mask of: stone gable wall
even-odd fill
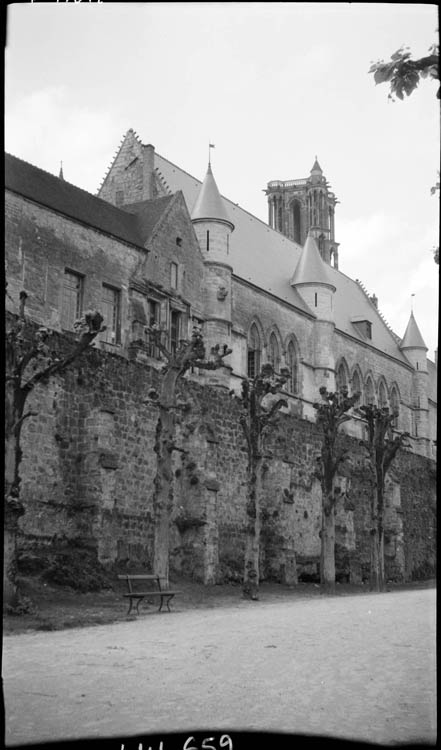
[[[105,566],[150,568],[152,557],[152,497],[155,468],[154,442],[157,414],[155,407],[145,401],[149,386],[159,387],[159,371],[137,362],[91,348],[65,375],[52,378],[48,386],[39,385],[28,401],[40,414],[27,420],[23,428],[22,496],[27,512],[20,521],[20,554],[57,549],[58,544],[74,543],[88,546]],[[224,389],[204,385],[204,378],[196,376],[181,383],[181,393],[192,408],[177,419],[177,444],[186,451],[174,453],[174,505],[172,517],[171,570],[203,581],[240,580],[243,562],[246,494],[246,448],[239,421],[239,403]],[[265,470],[262,537],[262,577],[287,582],[317,579],[320,550],[319,538],[321,490],[316,471],[321,435],[315,423],[281,413],[278,424],[265,442]],[[388,484],[386,566],[388,576],[399,580],[433,575],[435,563],[435,474],[433,461],[405,452],[399,457]],[[337,511],[337,570],[340,580],[359,580],[367,577],[369,557],[368,511],[369,474],[363,449],[352,437],[342,436],[352,454],[352,468],[341,475],[342,496]],[[58,336],[59,346],[67,346],[64,337]]]

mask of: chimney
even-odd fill
[[[143,146],[143,177],[142,200],[154,198],[154,188],[153,190],[154,182],[155,154],[154,145],[148,144]]]

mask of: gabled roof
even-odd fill
[[[122,207],[123,211],[136,215],[138,231],[144,245],[147,242],[164,213],[175,198],[175,194],[153,199],[147,199],[136,203],[126,204]]]
[[[324,284],[332,287],[335,292],[335,287],[330,280],[327,271],[327,267],[320,255],[316,241],[312,235],[308,234],[307,238],[292,278],[290,282],[292,286],[297,286],[307,284]]]
[[[5,154],[5,187],[10,190],[66,216],[88,225],[133,245],[143,248],[143,242],[136,216],[116,207],[109,203],[77,187],[62,179],[9,154]]]
[[[428,350],[428,348],[425,344],[414,317],[413,312],[411,312],[410,318],[403,338],[400,344],[400,348],[403,349],[416,348]]]
[[[219,192],[211,168],[209,163],[206,175],[190,217],[195,221],[211,219],[218,220],[228,223],[234,230],[234,226],[229,217]]]
[[[270,227],[264,222],[221,195],[223,203],[236,227],[230,238],[230,251],[234,277],[245,280],[285,301],[311,316],[313,314],[301,297],[296,288],[291,286],[289,279],[300,258],[302,247]],[[378,311],[359,285],[352,279],[328,265],[326,268],[331,284],[337,288],[333,298],[334,317],[337,329],[364,343],[365,339],[354,328],[350,319],[357,314],[372,322],[372,337],[369,344],[395,358],[409,367],[408,361],[400,350],[397,341],[380,316]],[[172,191],[181,190],[191,213],[200,190],[202,182],[155,152],[155,166]]]

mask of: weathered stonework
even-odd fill
[[[108,567],[151,567],[153,531],[152,522],[152,498],[155,469],[154,440],[157,412],[146,396],[150,386],[158,387],[159,373],[148,365],[91,349],[65,375],[52,378],[47,386],[40,385],[29,398],[29,407],[38,411],[38,416],[28,419],[23,429],[22,498],[27,513],[20,519],[19,547],[22,555],[48,554],[72,541],[94,551],[102,564]],[[182,396],[192,407],[178,416],[176,443],[182,450],[174,453],[174,508],[172,518],[171,569],[205,583],[226,580],[239,580],[242,573],[246,516],[246,450],[239,420],[239,406],[224,389],[205,385],[195,375],[181,383]],[[277,426],[265,442],[265,496],[262,511],[262,577],[294,584],[299,580],[317,580],[319,574],[321,490],[315,471],[320,450],[320,433],[314,422],[280,413]],[[433,575],[435,567],[435,473],[433,461],[405,451],[399,457],[387,482],[386,537],[386,575],[398,581]],[[370,476],[364,451],[355,439],[344,434],[342,441],[351,452],[351,470],[340,477],[341,491],[336,521],[337,580],[367,580],[369,559],[368,500]],[[63,336],[57,336],[58,345],[67,346]]]

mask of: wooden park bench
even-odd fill
[[[129,598],[130,603],[127,615],[131,613],[133,606],[133,601],[136,600],[136,613],[139,614],[139,604],[144,598],[148,599],[159,598],[160,602],[158,611],[161,611],[165,600],[168,611],[170,612],[169,602],[177,594],[181,593],[180,591],[161,588],[161,580],[167,580],[155,574],[145,574],[135,575],[126,574],[122,575],[118,575],[118,579],[127,581],[128,593],[123,594],[124,598]],[[132,582],[142,582],[150,582],[150,587],[143,590],[134,590]]]

